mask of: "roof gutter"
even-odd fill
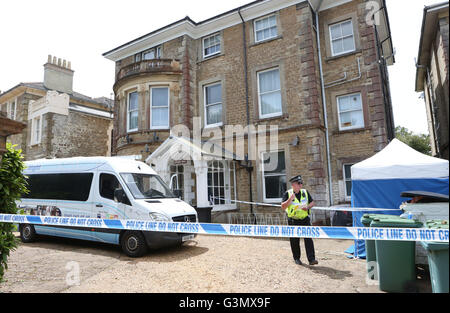
[[[439,3],[434,5],[424,7],[423,14],[421,30],[420,42],[419,43],[418,54],[416,62],[416,69],[417,67],[416,74],[415,87],[415,91],[418,92],[424,91],[425,87],[423,86],[422,81],[423,77],[426,76],[426,72],[427,64],[422,64],[422,60],[423,48],[425,36],[425,32],[427,21],[428,14],[447,8],[447,10],[449,6],[448,2]]]

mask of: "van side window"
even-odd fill
[[[22,198],[37,199],[66,200],[79,201],[87,201],[89,197],[93,177],[93,173],[69,173],[65,174],[30,174],[27,179],[28,185],[29,193],[23,195]]]
[[[115,176],[111,174],[106,174],[102,173],[101,175],[100,173],[100,184],[99,182],[100,193],[101,197],[109,199],[114,200],[114,190],[121,187],[119,182]]]

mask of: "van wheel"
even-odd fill
[[[36,241],[37,237],[34,226],[30,224],[20,224],[19,226],[20,238],[23,243],[28,243]]]
[[[121,240],[121,247],[123,251],[127,256],[132,257],[140,257],[144,255],[147,251],[147,245],[144,236],[142,232],[136,231],[127,231],[122,235]]]

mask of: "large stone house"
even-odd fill
[[[291,176],[302,174],[306,187],[320,206],[349,203],[351,193],[351,165],[367,158],[384,148],[394,136],[387,67],[394,63],[388,18],[384,1],[344,0],[340,1],[258,0],[198,23],[187,17],[128,42],[103,54],[107,58],[115,62],[115,111],[113,149],[114,155],[129,155],[151,164],[167,182],[182,190],[182,199],[199,208],[211,206],[214,213],[235,210],[252,213],[280,213],[279,208],[269,206],[279,204]],[[330,217],[317,210],[312,218],[316,221]],[[262,204],[246,204],[235,200]]]
[[[444,2],[429,6],[425,6],[424,11],[419,51],[417,60],[416,81],[415,90],[424,94],[427,117],[428,127],[430,135],[432,154],[435,157],[449,159],[449,2]]]
[[[9,136],[8,140],[22,149],[26,161],[42,158],[59,158],[79,156],[104,156],[111,155],[111,141],[113,122],[113,101],[104,97],[95,99],[73,91],[73,72],[70,62],[49,55],[47,61],[44,65],[44,82],[21,83],[0,94],[0,110],[9,118],[26,124],[27,126],[21,133]]]

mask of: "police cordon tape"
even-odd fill
[[[401,211],[401,209],[376,208],[356,207],[339,206],[321,207],[315,206],[310,209],[311,210],[333,211],[337,211],[360,212],[366,212],[387,211]],[[226,199],[224,198],[210,196],[210,204],[213,205],[214,203],[211,199],[216,199],[224,201],[228,201],[237,203],[257,205],[257,206],[261,206],[276,207],[281,209],[281,205],[264,203],[235,200]]]
[[[189,223],[145,220],[126,220],[91,218],[47,216],[7,214],[0,214],[0,222],[20,224],[23,223],[29,224],[53,226],[80,227],[90,228],[91,230],[100,229],[114,229],[184,233],[207,235],[215,235],[261,237],[286,238],[294,237],[301,238],[316,238],[325,239],[380,240],[415,241],[449,242],[449,229],[403,228],[345,227],[311,226],[258,225],[242,224]]]

